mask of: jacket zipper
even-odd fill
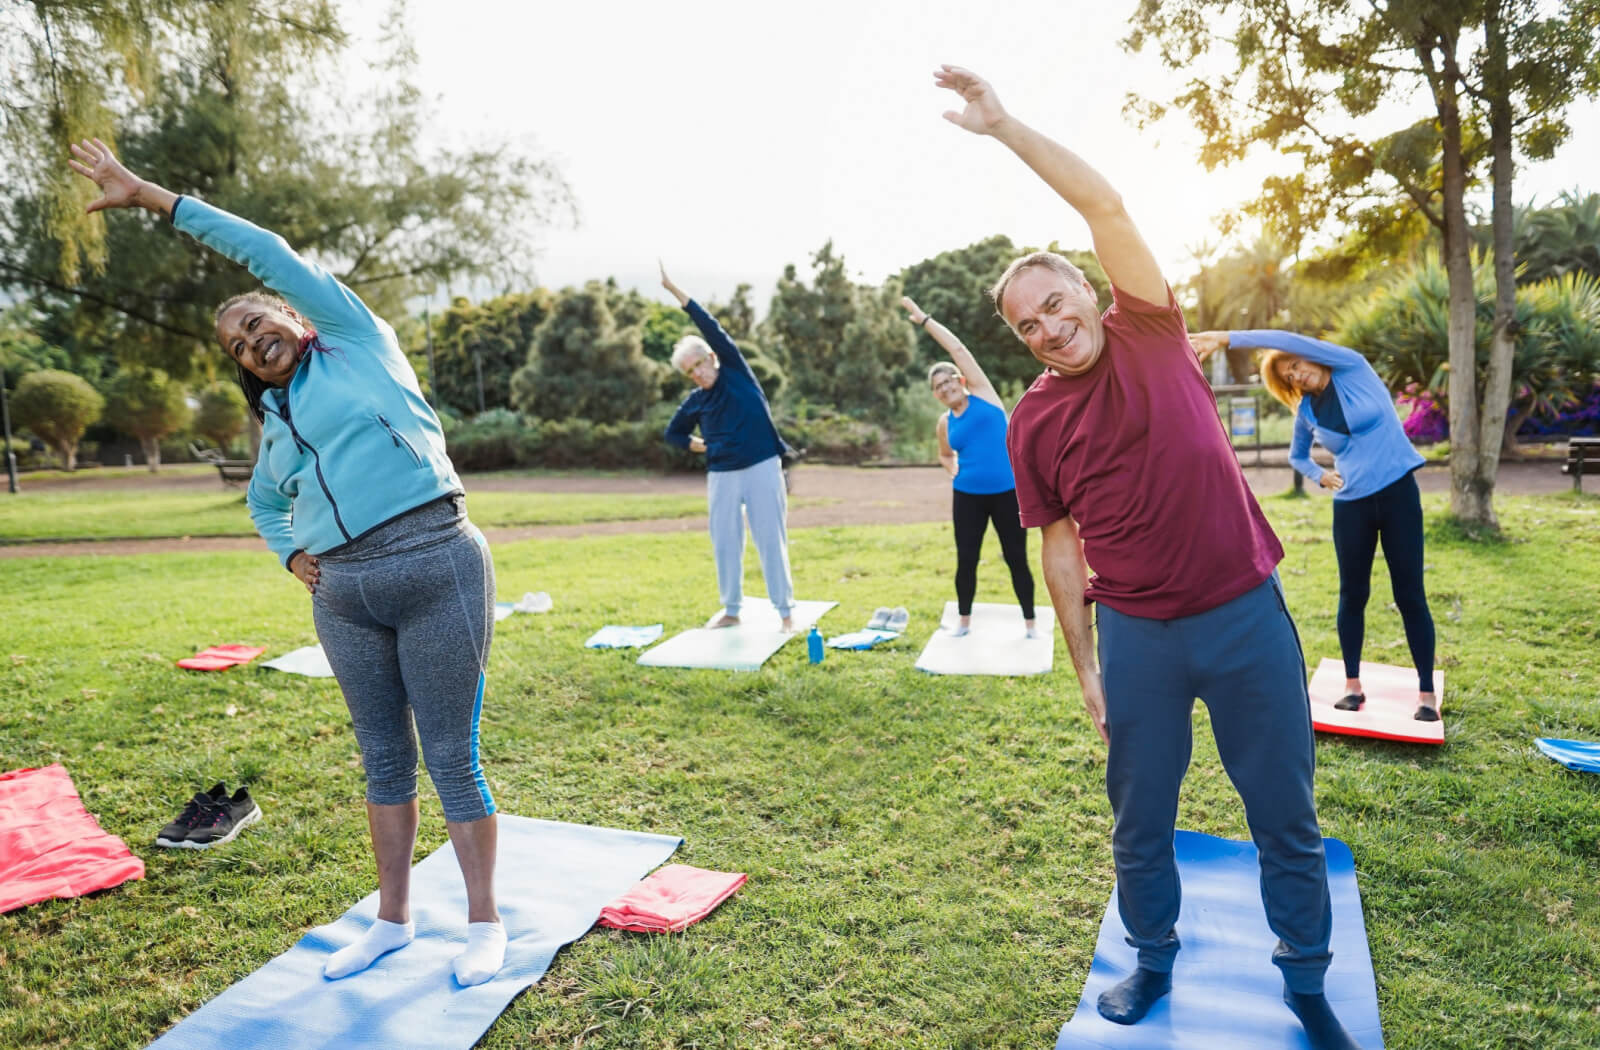
[[[286,389],[284,396],[284,410],[281,416],[289,428],[299,451],[310,451],[313,457],[314,470],[320,486],[331,507],[336,524],[345,542],[352,539],[341,518],[336,502],[326,481],[320,465],[320,457],[316,449],[298,433],[291,416],[289,395]]]
[[[376,417],[388,432],[397,448],[403,445],[410,454],[418,466],[422,466],[422,460],[408,440],[397,432],[384,415],[380,414]]]

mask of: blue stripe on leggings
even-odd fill
[[[482,770],[479,755],[479,724],[485,687],[485,675],[480,673],[472,717],[470,740],[469,767],[472,771],[473,779],[485,807],[486,815],[493,815],[497,810]]]

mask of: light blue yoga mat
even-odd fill
[[[1093,963],[1075,1014],[1060,1032],[1055,1050],[1184,1050],[1209,1046],[1234,1050],[1308,1050],[1304,1031],[1282,1000],[1283,978],[1269,958],[1277,940],[1269,929],[1260,897],[1258,854],[1252,844],[1178,830],[1175,845],[1182,884],[1182,903],[1177,931],[1182,943],[1172,973],[1172,990],[1135,1026],[1117,1025],[1102,1018],[1095,1007],[1100,993],[1130,975],[1137,965],[1135,949],[1127,944],[1113,894],[1100,930]],[[1332,962],[1326,978],[1326,994],[1341,1022],[1364,1050],[1383,1050],[1375,983],[1351,852],[1340,840],[1325,839],[1333,913]]]
[[[151,1045],[153,1050],[379,1050],[468,1050],[518,994],[543,976],[559,949],[587,932],[604,906],[670,857],[681,838],[501,815],[499,825],[496,897],[509,936],[505,964],[495,979],[466,989],[455,983],[450,962],[465,944],[466,906],[462,877],[448,842],[412,869],[412,912],[417,940],[377,961],[371,969],[333,982],[321,976],[328,955],[362,936],[377,914],[375,891],[331,924],[313,929],[292,947],[202,1006]]]
[[[1555,761],[1570,769],[1583,772],[1600,773],[1600,743],[1584,741],[1546,738],[1537,738],[1535,742],[1540,751]]]

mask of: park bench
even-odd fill
[[[1584,475],[1600,475],[1600,437],[1569,437],[1567,458],[1562,468],[1562,473],[1571,475],[1573,479],[1574,491],[1582,493],[1582,479]]]
[[[225,487],[248,482],[252,476],[253,461],[225,459],[219,450],[202,449],[191,443],[191,451],[199,459],[216,467]]]

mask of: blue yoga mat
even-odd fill
[[[1546,738],[1538,738],[1535,742],[1540,751],[1555,761],[1570,769],[1583,772],[1600,773],[1600,743],[1584,741]]]
[[[1258,856],[1254,845],[1178,830],[1174,839],[1184,894],[1177,929],[1182,945],[1173,970],[1172,989],[1138,1024],[1122,1027],[1099,1016],[1095,1003],[1102,992],[1132,973],[1138,962],[1118,916],[1114,891],[1100,930],[1093,963],[1075,1014],[1060,1032],[1055,1050],[1184,1050],[1201,1047],[1223,1047],[1227,1050],[1305,1050],[1310,1047],[1296,1018],[1282,1002],[1282,976],[1269,958],[1277,940],[1269,929],[1260,897]],[[1339,840],[1325,839],[1333,913],[1332,962],[1326,978],[1326,994],[1342,1022],[1364,1050],[1383,1050],[1375,982],[1350,849]]]
[[[465,944],[466,908],[464,888],[451,846],[447,843],[413,868],[411,893],[416,939],[409,946],[380,958],[369,970],[335,981],[321,976],[327,956],[361,936],[377,915],[375,891],[330,924],[311,930],[294,946],[201,1007],[152,1044],[152,1050],[336,1050],[468,1050],[518,994],[543,976],[559,948],[583,935],[596,922],[600,909],[670,857],[681,838],[501,815],[498,828],[497,899],[509,937],[505,965],[494,979],[466,989],[455,983],[450,962]]]

